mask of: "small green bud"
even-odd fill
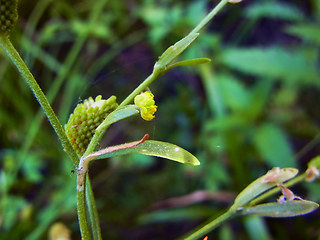
[[[0,33],[9,34],[10,31],[16,23],[18,18],[17,7],[17,0],[0,0]]]
[[[73,112],[70,116],[68,121],[65,127],[66,134],[70,142],[78,155],[81,157],[84,153],[88,145],[94,134],[96,128],[101,124],[108,114],[117,108],[116,97],[112,95],[108,100],[103,100],[100,94],[94,101],[92,97],[77,105]]]

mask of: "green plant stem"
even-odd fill
[[[92,232],[93,240],[100,240],[102,239],[100,226],[99,221],[100,223],[99,218],[97,208],[95,203],[94,194],[92,190],[91,182],[89,177],[88,176],[86,183],[86,187],[87,187],[86,191],[87,191],[86,195],[86,199],[87,207],[89,214],[89,216],[91,227]]]
[[[154,80],[158,78],[161,73],[162,73],[163,69],[158,68],[154,67],[152,74],[148,77],[121,103],[117,109],[118,109],[131,103],[135,97],[148,87]],[[221,9],[228,1],[227,0],[222,0],[196,27],[190,33],[196,33],[200,31]],[[100,131],[96,131],[87,148],[84,156],[87,156],[95,151],[98,144],[102,138],[108,127],[107,127]],[[84,189],[83,191],[78,191],[78,204],[83,207],[83,202],[79,202],[84,200],[85,193]],[[81,216],[87,212],[83,211],[78,211],[79,222],[86,221],[86,216]],[[86,231],[85,227],[88,225],[82,222],[81,225],[85,232]],[[82,228],[81,231],[82,233]]]
[[[157,79],[161,72],[159,69],[155,68],[151,75],[142,82],[127,98],[120,104],[118,108],[122,107],[126,105],[127,105],[133,101],[134,97],[141,93],[144,90],[156,79]]]
[[[212,221],[202,227],[185,238],[183,239],[188,240],[196,240],[200,238],[211,231],[218,227],[228,220],[235,216],[236,214],[236,212],[232,210],[229,209],[228,211],[216,218]]]
[[[213,10],[195,27],[190,33],[197,33],[201,31],[215,15],[228,3],[228,0],[221,0],[219,4],[215,6]]]
[[[143,82],[118,106],[122,107],[130,103],[134,98],[137,95],[148,87],[158,76],[162,73],[163,69],[160,69],[154,68],[153,73]],[[205,27],[208,23],[223,7],[225,5],[228,3],[228,0],[223,0],[210,12],[209,12],[205,18],[190,32],[190,34],[195,33],[197,33]]]
[[[282,190],[278,187],[274,188],[261,195],[250,202],[249,201],[248,206],[253,206],[259,203],[265,199],[272,196],[277,193],[281,191]],[[287,188],[305,180],[306,176],[307,176],[307,172],[305,172],[303,173],[289,181],[283,184],[283,186],[287,187]]]
[[[90,240],[91,240],[91,235],[87,218],[86,198],[86,196],[85,191],[86,193],[86,188],[84,187],[80,190],[81,189],[77,189],[77,202],[78,218],[81,234],[81,239]],[[87,172],[85,175],[85,179],[87,176]]]
[[[0,45],[4,50],[9,58],[16,67],[32,91],[35,96],[41,107],[44,111],[51,124],[58,136],[65,151],[70,157],[74,165],[77,166],[78,158],[69,141],[62,126],[52,108],[43,92],[26,65],[16,50],[7,36],[0,34]]]

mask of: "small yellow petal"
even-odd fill
[[[155,106],[154,95],[150,92],[145,92],[136,96],[134,100],[135,105],[137,105],[140,109],[141,116],[144,120],[149,121],[153,119],[154,117],[154,113],[156,112],[157,108],[156,104]]]

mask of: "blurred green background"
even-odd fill
[[[146,132],[153,139],[171,142],[184,148],[196,155],[202,163],[199,167],[192,167],[156,158],[134,155],[94,162],[89,169],[97,204],[104,239],[173,239],[183,236],[199,224],[217,216],[232,204],[234,198],[245,186],[274,166],[285,167],[296,167],[304,171],[309,160],[320,153],[320,0],[291,1],[263,0],[246,1],[225,7],[181,58],[210,57],[213,62],[201,66],[176,68],[161,77],[151,86],[158,108],[155,119],[148,123],[138,117],[126,120],[111,126],[100,147],[140,139]],[[120,102],[142,81],[150,74],[154,63],[166,48],[186,35],[218,1],[200,0],[68,0],[19,0],[19,22],[11,34],[11,39],[51,102],[62,123],[66,122],[77,103],[91,96],[101,95],[105,98],[115,94]],[[0,67],[0,239],[48,239],[48,232],[53,223],[61,222],[71,231],[71,239],[80,239],[76,211],[76,175],[70,172],[75,168],[61,148],[57,138],[28,87],[5,56],[1,53]],[[232,220],[208,235],[210,239],[228,240],[235,239],[320,239],[320,211],[302,217],[286,219],[243,217]],[[291,189],[299,196],[320,203],[319,181],[300,185]]]

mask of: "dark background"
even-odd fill
[[[320,62],[319,58],[320,34],[320,0],[293,1],[263,0],[251,1],[245,0],[239,4],[228,4],[201,33],[200,38],[179,58],[209,57],[213,62],[200,66],[175,68],[149,86],[158,107],[155,119],[149,123],[136,116],[110,127],[100,147],[138,140],[146,133],[153,139],[174,143],[186,149],[199,158],[201,165],[197,167],[187,166],[166,160],[138,155],[123,156],[94,162],[89,169],[97,204],[104,239],[173,239],[183,236],[199,224],[219,215],[231,205],[237,193],[255,179],[273,167],[297,167],[302,173],[307,167],[307,163],[320,152],[320,107]],[[65,124],[76,104],[89,97],[116,95],[119,103],[151,73],[154,63],[166,48],[188,34],[217,2],[204,0],[127,0],[123,1],[87,0],[80,1],[46,0],[25,0],[19,2],[19,22],[11,34],[11,39],[51,102],[62,123]],[[74,166],[62,150],[56,136],[29,89],[3,53],[0,60],[0,239],[48,239],[49,228],[58,221],[71,231],[71,239],[80,239],[76,210],[76,196]],[[319,210],[306,216],[287,219],[244,217],[233,219],[208,235],[210,239],[282,239],[320,239]],[[290,189],[305,199],[320,202],[319,181],[311,183],[302,183]],[[276,195],[268,201],[276,201]],[[180,200],[183,195],[187,203]]]

